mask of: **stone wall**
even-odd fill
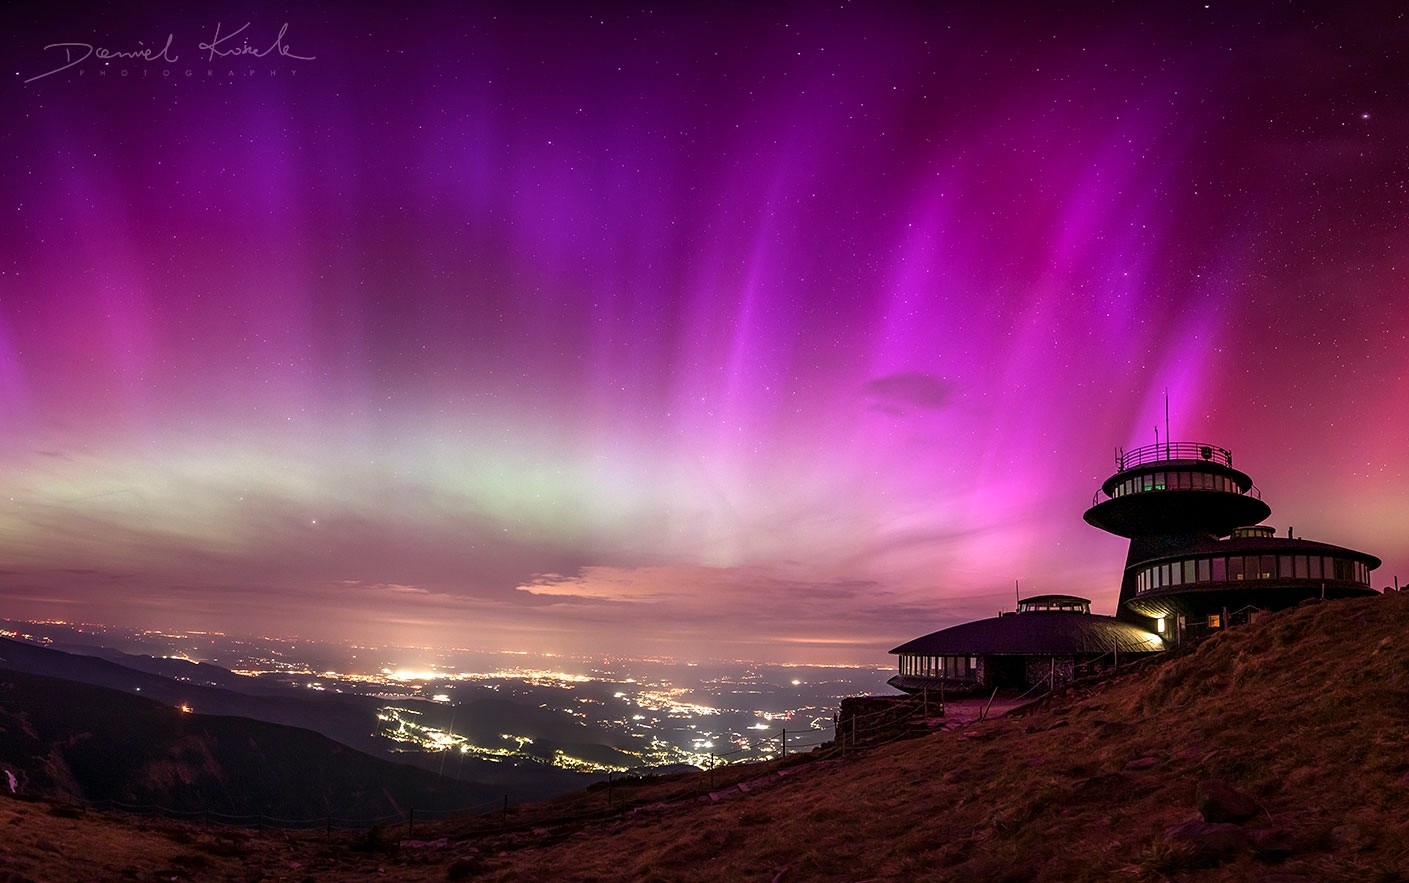
[[[1073,656],[1060,656],[1058,657],[1028,657],[1026,665],[1026,680],[1029,685],[1043,684],[1052,687],[1061,686],[1075,679],[1076,661]]]
[[[849,744],[861,745],[870,742],[882,741],[910,730],[916,716],[920,713],[922,700],[918,696],[901,695],[897,696],[860,696],[843,698],[836,719],[836,733],[839,740]]]

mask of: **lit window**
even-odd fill
[[[1160,616],[1156,620],[1156,624],[1157,632],[1162,635],[1165,631],[1166,625],[1165,617]]]
[[[1208,627],[1214,629],[1221,628],[1221,615],[1214,614],[1209,616],[1207,621]]]

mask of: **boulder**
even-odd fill
[[[1246,832],[1252,847],[1261,855],[1272,860],[1280,860],[1292,854],[1295,850],[1290,833],[1286,829],[1280,828],[1253,829]]]
[[[1261,812],[1261,807],[1253,798],[1220,779],[1208,779],[1198,783],[1195,796],[1196,807],[1205,821],[1212,823],[1241,822],[1251,818]]]
[[[1221,864],[1235,859],[1247,850],[1249,844],[1247,835],[1239,825],[1230,823],[1211,823],[1195,819],[1166,830],[1166,837],[1171,844],[1187,850],[1191,859],[1200,864]]]

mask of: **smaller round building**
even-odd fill
[[[1113,617],[1090,614],[1090,600],[1068,595],[1041,595],[1021,600],[1017,612],[964,623],[914,639],[890,651],[899,657],[899,674],[888,681],[890,685],[907,692],[941,688],[958,692],[983,688],[1028,689],[1041,685],[1051,689],[1089,673],[1165,649],[1165,642],[1156,634]]]

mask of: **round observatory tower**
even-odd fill
[[[1149,625],[1171,641],[1226,626],[1257,611],[1281,609],[1313,597],[1349,597],[1373,594],[1368,575],[1381,561],[1366,553],[1292,537],[1278,538],[1271,527],[1255,527],[1272,513],[1248,475],[1233,468],[1232,452],[1207,443],[1167,442],[1116,453],[1116,473],[1104,481],[1083,518],[1091,525],[1131,540],[1121,584],[1117,617]]]

